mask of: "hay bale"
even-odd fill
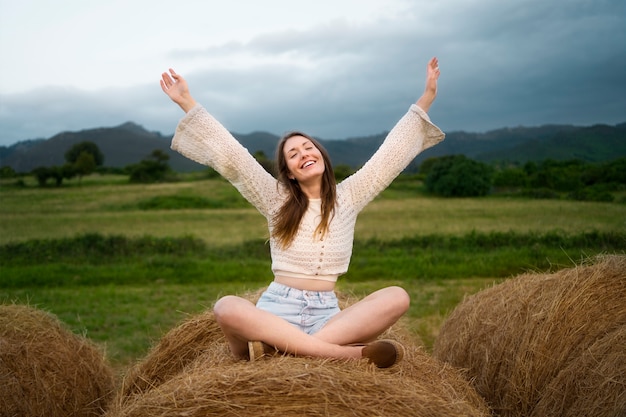
[[[208,310],[200,314],[190,317],[164,335],[156,345],[152,347],[147,356],[128,371],[124,378],[118,400],[149,390],[168,380],[183,370],[186,366],[194,361],[198,356],[210,354],[220,356],[228,353],[228,348],[221,330],[217,324],[212,310]],[[345,308],[358,300],[356,296],[338,293],[340,307]],[[253,291],[240,295],[255,304],[266,287]],[[407,333],[403,337],[408,337]]]
[[[257,417],[276,416],[286,417],[307,415],[312,416],[342,415],[361,416],[489,416],[484,402],[457,371],[436,361],[430,356],[415,349],[408,349],[407,365],[381,370],[363,361],[344,361],[282,356],[252,363],[223,358],[217,363],[213,355],[199,357],[193,364],[170,380],[151,390],[128,399],[121,407],[112,409],[107,417],[131,417],[146,416],[159,417],[253,416]]]
[[[626,325],[621,327],[601,338],[580,356],[571,362],[551,381],[539,402],[534,408],[532,417],[538,417],[558,415],[562,417],[592,416],[599,417],[617,417],[626,415]]]
[[[125,398],[142,393],[156,387],[175,376],[198,357],[209,352],[220,355],[228,351],[224,336],[216,321],[212,310],[208,310],[200,314],[190,317],[164,335],[156,345],[152,347],[147,356],[128,371],[123,380],[121,389],[117,396],[116,402],[124,401]],[[265,288],[246,293],[242,296],[255,304]]]
[[[213,351],[218,347],[228,349],[223,334],[216,321],[212,311],[208,311],[188,319],[181,324],[164,335],[158,344],[153,347],[145,358],[129,370],[123,379],[122,386],[118,396],[118,400],[150,390],[175,376],[202,354]]]
[[[155,416],[155,417],[228,415],[247,416],[346,415],[361,416],[392,415],[415,416],[487,416],[489,412],[484,402],[457,370],[436,360],[424,352],[402,322],[387,331],[382,337],[396,339],[406,347],[405,360],[393,368],[382,370],[363,361],[347,361],[281,356],[252,363],[234,360],[211,312],[206,312],[188,320],[165,336],[146,358],[133,369],[110,409],[107,417]],[[355,301],[354,297],[338,294],[343,307]],[[244,295],[254,302],[261,292]]]
[[[114,389],[114,375],[103,354],[96,346],[85,338],[73,333],[53,315],[29,306],[12,304],[0,306],[0,414],[4,416],[14,416],[27,417],[32,416],[61,417],[102,416],[112,396]]]
[[[456,307],[444,323],[434,346],[434,356],[457,367],[465,369],[478,393],[485,398],[496,414],[502,416],[529,416],[548,391],[566,391],[567,381],[557,378],[562,371],[589,352],[592,347],[607,335],[626,325],[626,256],[600,256],[592,262],[549,274],[530,273],[524,274],[469,297]],[[617,361],[626,362],[626,352],[621,345],[612,345],[613,354],[602,357],[603,367],[620,367]],[[584,403],[594,403],[597,392],[585,391],[591,397],[579,399],[577,408],[584,409]],[[617,384],[612,386],[615,391],[612,395],[623,396],[624,385]],[[597,415],[604,415],[602,410],[596,410]],[[578,415],[587,414],[571,410]]]

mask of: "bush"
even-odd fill
[[[12,167],[6,166],[2,166],[4,167],[0,167],[0,178],[13,178],[17,176],[16,172],[15,171]]]
[[[493,169],[488,165],[469,159],[462,155],[455,155],[440,158],[433,163],[426,178],[425,183],[426,189],[430,192],[434,194],[446,197],[474,197],[487,195],[491,189],[493,173]]]
[[[568,198],[575,200],[582,201],[610,202],[613,202],[615,198],[612,194],[604,190],[603,187],[597,187],[592,186],[579,189],[568,194]]]
[[[90,233],[68,238],[52,239],[38,239],[22,242],[3,244],[0,248],[0,264],[29,264],[56,262],[79,262],[89,260],[98,263],[106,263],[113,259],[126,257],[174,254],[172,255],[203,254],[206,250],[206,246],[203,240],[194,237],[160,238],[149,236],[134,238],[118,235],[106,236],[96,233]]]
[[[172,171],[167,161],[169,160],[169,156],[162,151],[157,149],[152,152],[150,156],[139,163],[128,167],[130,174],[130,182],[135,183],[148,183],[164,181]]]
[[[493,179],[493,185],[497,187],[524,187],[527,183],[527,176],[522,168],[508,168],[495,172]]]

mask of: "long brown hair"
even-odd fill
[[[301,132],[295,131],[288,133],[282,137],[277,146],[276,153],[277,176],[278,180],[287,189],[288,197],[273,218],[273,235],[281,247],[285,248],[289,246],[295,238],[303,216],[308,207],[308,199],[297,181],[289,178],[289,171],[284,153],[284,145],[289,138],[296,136],[302,136],[308,139],[321,153],[325,167],[321,185],[321,220],[315,231],[315,235],[319,234],[323,237],[328,231],[330,221],[334,212],[336,200],[336,182],[329,154],[319,142],[310,136]]]

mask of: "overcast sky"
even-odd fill
[[[322,0],[307,2],[283,0],[168,0],[0,0],[0,146],[27,139],[46,138],[63,131],[115,126],[131,120],[152,131],[171,134],[183,113],[159,89],[160,74],[171,67],[187,78],[193,95],[232,132],[245,133],[261,130],[279,135],[295,128],[326,140],[374,134],[389,130],[421,93],[427,59],[438,56],[441,69],[439,96],[430,113],[434,122],[447,132],[458,130],[482,132],[497,128],[549,124],[614,124],[626,121],[626,3],[622,0]]]

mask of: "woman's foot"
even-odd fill
[[[264,357],[268,357],[273,356],[277,353],[276,349],[265,343],[260,341],[249,341],[248,343],[249,361],[252,362],[260,359]]]
[[[426,112],[428,112],[437,95],[437,84],[440,73],[438,60],[435,56],[428,62],[427,69],[425,89],[423,94],[416,103],[420,108]]]
[[[398,342],[391,340],[384,339],[376,341],[365,346],[362,351],[362,357],[368,359],[370,364],[371,362],[380,368],[387,368],[392,366],[401,361],[404,355],[404,347]]]

